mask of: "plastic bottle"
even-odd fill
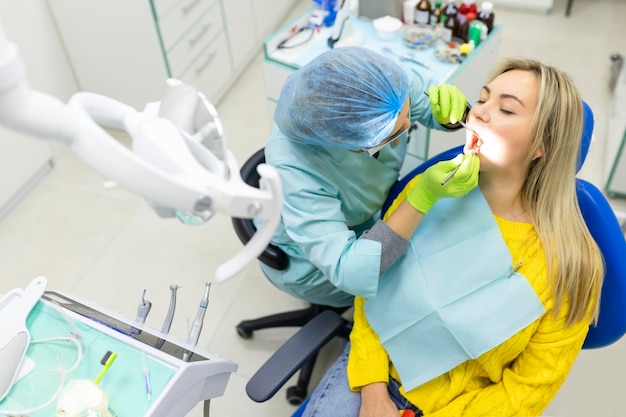
[[[468,41],[473,42],[476,47],[486,38],[488,33],[488,29],[485,23],[476,19],[469,23],[468,34]]]
[[[403,21],[405,24],[410,25],[414,23],[415,21],[415,12],[416,6],[419,0],[405,0],[403,3]]]
[[[478,12],[475,0],[463,0],[460,6],[458,11],[457,18],[459,25],[461,28],[465,23],[467,19],[467,15],[470,13],[474,13],[475,16]]]
[[[481,3],[481,8],[479,13],[476,18],[478,20],[484,22],[487,27],[490,33],[493,28],[495,16],[493,9],[493,3],[488,1]]]
[[[440,1],[435,1],[435,6],[431,12],[430,23],[430,24],[434,26],[440,23],[441,21],[442,10],[441,3]]]
[[[419,0],[415,7],[415,16],[414,20],[416,24],[421,24],[426,25],[430,23],[431,5],[430,0]]]
[[[326,18],[325,16],[324,22],[325,26],[329,27],[333,27],[337,13],[336,7],[337,5],[337,1],[335,0],[324,0],[323,3],[324,9],[326,13]]]

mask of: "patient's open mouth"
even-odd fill
[[[458,122],[466,129],[472,133],[472,136],[470,146],[466,148],[471,152],[476,153],[480,152],[479,151],[481,146],[482,146],[483,142],[479,135],[477,134],[475,130],[467,126],[467,124],[461,120]]]
[[[470,152],[478,153],[483,143],[482,139],[473,131],[473,134],[471,139],[471,143],[469,147]]]

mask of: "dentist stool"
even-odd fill
[[[318,304],[311,304],[308,308],[275,314],[250,320],[244,320],[237,325],[236,330],[240,337],[247,339],[253,337],[253,331],[276,327],[302,327],[322,312],[328,310],[341,314],[348,307],[340,308],[331,307]],[[299,369],[300,373],[296,385],[288,388],[286,393],[287,399],[292,405],[299,405],[307,396],[307,392],[317,355],[317,350],[309,354],[306,360],[300,361],[292,371],[291,376]],[[256,170],[257,166],[265,162],[264,148],[251,156],[243,165],[240,170],[241,178],[249,185],[259,188],[260,176]],[[289,260],[286,254],[277,246],[270,244],[258,258],[260,262],[278,270],[285,270],[289,264]],[[252,219],[233,218],[232,223],[238,237],[244,245],[250,240],[257,230]]]

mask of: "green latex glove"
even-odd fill
[[[435,119],[442,125],[455,124],[462,119],[467,106],[466,97],[457,87],[450,85],[444,84],[439,86],[431,86],[428,90],[428,94],[433,115]]]
[[[429,167],[408,194],[406,199],[414,208],[423,213],[426,214],[437,201],[442,198],[455,198],[463,196],[473,189],[478,183],[478,174],[480,166],[479,158],[473,153],[468,154],[460,154],[452,160],[442,161]],[[449,179],[443,186],[442,183],[447,176],[458,167],[460,168]]]

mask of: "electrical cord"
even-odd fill
[[[315,28],[309,25],[310,26],[304,26],[299,28],[293,27],[291,33],[277,45],[277,49],[289,49],[298,47],[308,42],[312,39],[315,29]],[[306,36],[302,36],[303,39],[298,41],[294,41],[290,45],[289,42],[298,37],[301,33],[307,32]]]
[[[15,417],[28,416],[43,410],[50,406],[58,397],[62,390],[65,384],[65,379],[66,375],[77,369],[82,360],[87,349],[86,343],[84,349],[80,342],[85,340],[78,329],[67,315],[63,308],[59,306],[57,302],[53,302],[55,308],[61,315],[72,331],[70,336],[63,336],[34,340],[30,344],[36,344],[58,342],[70,342],[75,345],[77,352],[77,357],[73,365],[67,369],[62,368],[60,359],[58,355],[56,356],[57,362],[57,368],[47,370],[51,372],[58,374],[60,378],[59,386],[50,399],[42,405],[32,408],[24,410],[4,410],[0,409],[0,416]]]

